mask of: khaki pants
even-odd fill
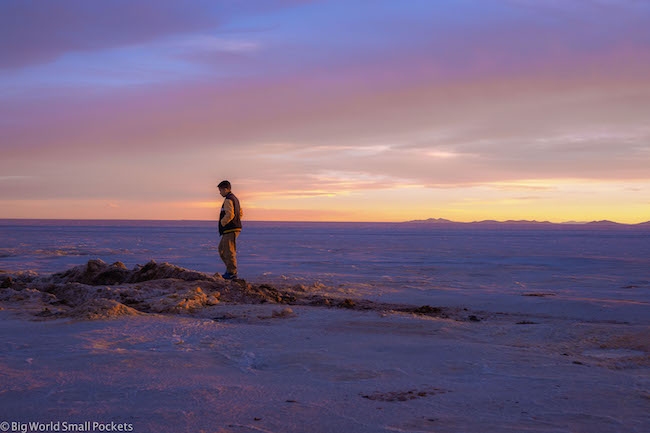
[[[236,246],[236,239],[240,232],[230,232],[222,235],[220,242],[218,247],[221,258],[226,266],[226,271],[231,274],[237,274]]]

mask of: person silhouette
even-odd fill
[[[242,227],[241,219],[243,214],[238,198],[231,192],[231,185],[229,181],[225,180],[218,184],[219,193],[225,199],[222,205],[219,218],[219,233],[221,237],[218,249],[220,256],[226,267],[226,272],[222,277],[225,279],[233,279],[237,277],[236,240],[241,231]]]

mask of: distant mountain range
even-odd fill
[[[586,222],[570,221],[559,223],[553,223],[548,221],[524,220],[510,220],[504,221],[488,220],[468,222],[457,222],[441,218],[431,218],[424,220],[414,220],[403,222],[406,224],[421,224],[444,225],[479,226],[529,226],[542,227],[547,226],[578,227],[604,228],[617,227],[645,227],[650,228],[650,221],[636,224],[625,224],[607,220],[594,221]]]

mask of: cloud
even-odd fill
[[[136,43],[146,42],[168,34],[212,28],[218,25],[218,19],[208,6],[210,2],[200,1],[194,3],[193,7],[170,0],[164,0],[156,2],[121,0],[106,2],[91,2],[83,0],[65,0],[53,2],[35,2],[16,0],[7,0],[0,3],[0,51],[4,53],[0,60],[0,68],[14,68],[52,61],[69,51],[88,51],[99,50]]]
[[[429,151],[425,152],[426,155],[435,158],[446,159],[453,158],[457,158],[468,154],[464,154],[452,151],[436,150],[432,151]]]
[[[18,68],[52,61],[69,52],[89,52],[136,44],[148,43],[162,37],[177,34],[216,30],[226,21],[238,13],[258,13],[298,3],[299,1],[283,1],[247,0],[245,5],[236,5],[231,1],[199,0],[190,0],[182,2],[175,0],[119,0],[103,1],[69,0],[45,1],[3,0],[0,4],[0,53],[0,68]]]
[[[546,191],[551,191],[555,189],[555,187],[548,185],[540,184],[528,184],[518,183],[512,182],[514,183],[489,183],[485,185],[493,189],[505,191],[519,191],[523,190]],[[540,181],[542,183],[544,182]]]
[[[355,215],[355,211],[350,211],[331,209],[306,209],[268,208],[251,206],[247,206],[244,221],[248,220],[251,221],[259,220],[266,221],[331,221],[352,220]]]
[[[29,179],[33,178],[33,176],[17,175],[11,175],[9,176],[0,176],[0,181],[11,181],[16,180]]]
[[[413,2],[408,8],[397,2],[372,2],[380,6],[337,9],[343,3],[317,2],[284,14],[280,8],[293,2],[237,2],[244,10],[205,0],[188,4],[166,1],[158,2],[43,2],[43,8],[26,8],[29,3],[8,1],[0,4],[0,15],[21,24],[0,25],[0,43],[7,54],[4,67],[33,66],[13,72],[25,81],[35,69],[44,81],[29,83],[0,103],[0,169],[3,174],[39,173],[40,179],[3,180],[1,193],[13,197],[102,197],[102,203],[120,200],[204,200],[213,190],[214,177],[235,180],[244,193],[264,198],[281,191],[297,200],[313,200],[347,192],[367,193],[398,187],[447,189],[487,185],[489,189],[553,191],[554,185],[525,184],[525,179],[647,179],[650,107],[648,39],[639,14],[559,4],[561,15],[531,13],[528,7],[506,8],[507,2],[464,2]],[[38,69],[35,65],[61,57],[74,60],[67,69]],[[122,86],[103,85],[115,78]],[[474,14],[458,13],[478,7]]]
[[[213,52],[249,52],[254,51],[260,48],[260,44],[258,42],[243,40],[235,40],[218,37],[211,35],[199,35],[185,37],[165,45],[163,48],[185,50],[191,50]]]

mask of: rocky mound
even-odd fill
[[[0,278],[0,302],[15,306],[21,311],[37,312],[40,318],[70,317],[96,319],[145,313],[176,314],[191,314],[222,303],[245,303],[250,304],[295,302],[296,298],[291,294],[280,291],[270,285],[251,285],[242,280],[225,280],[218,274],[211,275],[190,270],[167,263],[158,263],[152,260],[144,265],[137,265],[130,271],[121,261],[109,264],[99,259],[92,259],[85,264],[60,272],[49,275],[42,275],[32,272],[1,273]]]
[[[412,314],[446,317],[449,311],[427,306],[418,307],[404,305],[379,303],[361,299],[346,299],[309,292],[305,286],[278,288],[268,284],[250,284],[242,280],[225,280],[218,274],[211,275],[190,270],[167,263],[158,263],[153,260],[144,265],[136,265],[131,271],[120,261],[110,264],[98,259],[92,259],[85,264],[60,272],[49,275],[40,275],[34,272],[0,272],[0,308],[11,304],[15,310],[34,313],[41,318],[73,317],[77,318],[98,319],[147,313],[193,315],[225,303],[238,304],[281,304],[361,310],[388,310]],[[293,311],[287,309],[274,313],[271,318],[292,317]]]
[[[174,293],[167,295],[161,296],[153,300],[149,303],[151,311],[159,313],[175,313],[192,312],[207,306],[215,305],[219,303],[220,292],[206,293],[199,287],[181,293]]]
[[[109,265],[101,259],[91,259],[85,264],[52,275],[53,282],[76,282],[91,285],[107,285],[131,283],[170,278],[180,279],[186,281],[195,281],[199,280],[214,281],[221,276],[212,276],[204,273],[188,270],[165,262],[160,264],[152,260],[143,266],[138,264],[130,271],[120,260]]]
[[[107,319],[125,316],[132,316],[143,315],[146,313],[142,313],[132,308],[113,300],[107,299],[91,299],[84,302],[78,306],[62,314],[62,316],[85,320]]]

